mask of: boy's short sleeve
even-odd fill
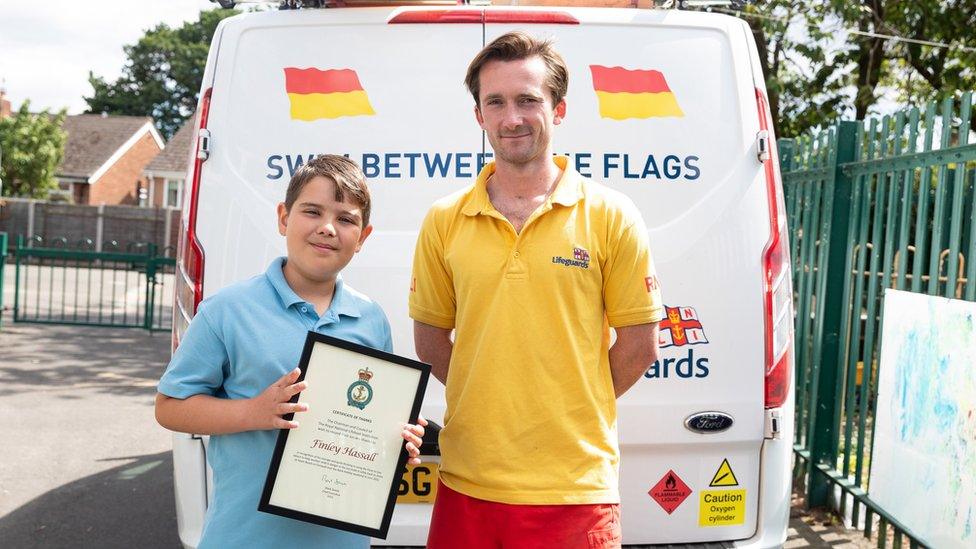
[[[385,314],[382,310],[380,310],[382,317],[382,350],[383,350],[389,353],[393,353],[393,343],[391,326]]]
[[[441,235],[435,222],[435,210],[431,210],[426,217],[419,232],[414,259],[413,270],[409,298],[409,316],[417,321],[444,329],[454,328],[456,309],[456,305],[453,281],[445,261],[443,235]]]
[[[604,286],[604,297],[608,324],[613,327],[623,327],[658,322],[664,317],[664,311],[661,293],[643,222],[639,219],[619,233],[610,248],[611,252],[608,257],[605,265]]]
[[[206,303],[203,303],[191,322],[158,385],[159,393],[175,398],[184,399],[197,394],[215,395],[223,384],[225,368],[229,361],[225,344],[213,329],[206,312]]]

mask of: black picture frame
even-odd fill
[[[388,493],[380,527],[376,528],[275,505],[270,502],[290,432],[290,429],[280,429],[258,507],[259,511],[273,514],[292,519],[382,539],[387,537],[397,496],[397,488],[401,473],[405,468],[408,455],[405,447],[401,446],[394,471],[386,471],[389,475]],[[317,345],[327,345],[354,352],[377,360],[421,371],[409,414],[409,422],[413,424],[417,423],[431,368],[428,364],[338,338],[314,332],[308,332],[299,365],[301,372],[298,381],[305,379],[313,351]],[[290,402],[297,403],[301,397],[301,393],[293,396]],[[293,419],[294,414],[288,414],[283,417],[289,420]]]

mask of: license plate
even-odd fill
[[[418,465],[407,465],[406,471],[399,481],[397,503],[433,503],[436,496],[438,473],[438,463],[422,463]]]

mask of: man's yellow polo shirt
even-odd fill
[[[618,460],[615,398],[608,356],[609,328],[658,322],[664,314],[644,225],[636,208],[626,196],[586,179],[568,167],[566,157],[553,158],[563,173],[548,201],[528,218],[520,234],[490,203],[485,184],[495,164],[485,166],[474,185],[435,203],[424,222],[418,239],[409,304],[410,317],[420,322],[457,331],[446,386],[447,412],[440,436],[442,481],[452,489],[479,499],[518,504],[618,503]]]

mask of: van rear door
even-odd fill
[[[770,237],[766,187],[756,149],[758,117],[744,24],[732,18],[675,11],[548,8],[533,18],[530,9],[481,8],[360,8],[259,13],[225,21],[216,56],[210,116],[211,154],[200,172],[197,231],[205,259],[203,289],[208,296],[232,282],[263,272],[271,258],[284,253],[284,242],[274,227],[273,207],[282,199],[291,173],[310,156],[327,152],[346,154],[364,166],[374,198],[374,233],[343,277],[383,306],[392,322],[397,353],[413,355],[412,329],[406,306],[416,232],[431,202],[472,182],[487,149],[462,82],[467,64],[486,42],[514,28],[553,38],[570,67],[569,114],[554,134],[556,152],[570,154],[579,171],[630,195],[639,206],[647,223],[668,310],[662,326],[661,358],[619,403],[624,543],[673,543],[744,539],[756,531],[764,416],[763,249]],[[428,504],[397,505],[389,544],[422,544],[427,535]],[[355,99],[329,108],[310,106],[302,95],[355,92]],[[712,416],[701,421],[700,432],[687,429],[685,420],[704,412],[719,412],[733,419],[730,428],[717,432]],[[431,383],[423,413],[434,420],[444,416],[443,388]],[[395,24],[388,23],[404,13],[417,13]]]
[[[756,150],[758,121],[756,97],[743,23],[733,18],[672,10],[549,9],[544,11],[569,14],[557,24],[511,24],[486,18],[485,42],[511,30],[524,30],[541,37],[552,37],[571,70],[567,116],[554,133],[555,151],[571,155],[579,171],[629,195],[639,207],[647,224],[668,316],[661,324],[660,359],[618,403],[624,543],[686,543],[749,538],[756,532],[761,448],[764,437],[764,337],[762,251],[770,236],[765,180]],[[693,432],[685,421],[703,412],[719,412],[733,421],[721,431],[719,415],[705,416]]]

